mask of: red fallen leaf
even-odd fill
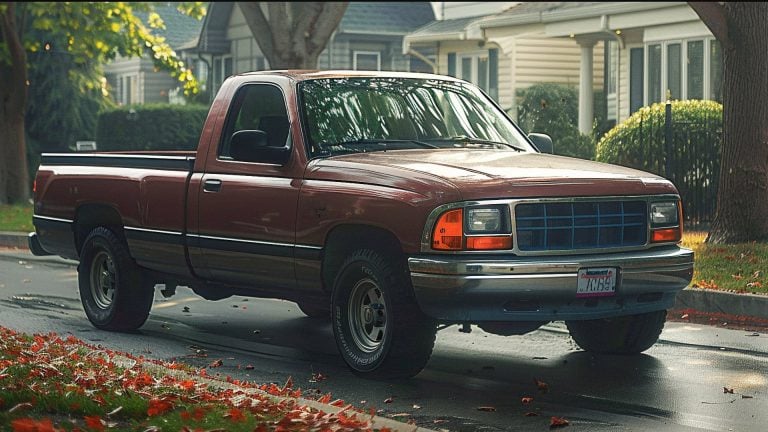
[[[246,418],[242,411],[236,408],[233,408],[228,411],[228,413],[223,417],[227,418],[227,417],[233,422],[238,423],[236,422],[241,422],[246,420]]]
[[[548,391],[548,384],[539,380],[536,378],[534,378],[534,382],[537,386],[538,390],[542,393],[547,393]]]
[[[521,400],[522,404],[526,405],[531,403],[533,400],[533,398],[531,397],[522,397]]]
[[[196,407],[193,412],[192,414],[192,418],[197,422],[201,422],[205,417],[205,411],[204,409],[200,407]]]
[[[99,416],[85,416],[84,419],[86,426],[90,429],[96,431],[104,431],[105,423]]]
[[[329,393],[325,395],[318,399],[318,402],[327,404],[328,403],[331,401],[331,394]]]
[[[194,390],[195,386],[195,382],[191,380],[183,380],[178,383],[178,386],[185,390],[189,391]]]
[[[217,359],[208,365],[209,368],[215,368],[223,366],[223,362],[221,359]]]
[[[321,373],[313,373],[309,381],[309,382],[314,383],[320,382],[326,380],[327,378],[327,376],[326,376]]]
[[[248,365],[244,367],[246,368],[244,369],[249,370],[253,370],[256,368],[252,365]]]
[[[487,406],[479,406],[481,407],[477,407],[478,412],[479,411],[490,412],[495,412],[496,410],[496,408],[495,407]]]
[[[734,394],[734,389],[730,389],[726,387],[723,387],[723,393],[726,394]]]
[[[330,405],[338,407],[341,407],[345,405],[345,403],[343,400],[339,399],[336,400],[330,403]]]
[[[535,412],[527,412],[523,415],[526,417],[530,417],[539,416],[539,414]]]
[[[392,397],[390,397],[384,400],[385,405],[386,404],[392,403],[394,400],[394,398]]]
[[[147,416],[152,416],[161,415],[171,410],[173,406],[169,401],[165,400],[155,399],[151,399],[149,403],[149,407],[147,411]]]
[[[286,391],[288,389],[292,389],[293,387],[293,381],[291,376],[289,376],[286,381],[286,382],[282,388],[279,390],[282,392]]]
[[[23,418],[21,419],[17,419],[11,422],[11,427],[13,432],[58,432],[58,430],[54,428],[52,421],[49,419],[44,419],[39,421],[28,418]]]
[[[558,417],[552,416],[551,419],[550,428],[555,428],[568,426],[570,424],[569,423],[566,419]]]

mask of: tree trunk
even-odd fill
[[[267,60],[271,69],[316,69],[319,57],[342,18],[349,2],[237,2],[256,41]]]
[[[4,12],[0,13],[0,41],[8,47],[9,61],[4,64],[0,59],[0,119],[0,154],[2,158],[0,165],[0,204],[22,202],[26,202],[30,196],[24,129],[24,115],[26,106],[27,90],[27,74],[26,53],[21,43],[16,23],[16,3],[2,3],[6,8]]]
[[[723,141],[716,216],[707,239],[708,243],[734,243],[768,239],[768,104],[768,25],[768,2],[690,4],[721,43],[723,54]]]

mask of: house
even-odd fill
[[[457,61],[463,69],[468,44],[499,49],[499,101],[503,107],[514,109],[514,92],[533,83],[556,82],[579,87],[579,129],[584,133],[589,132],[594,118],[592,108],[595,88],[603,88],[606,99],[608,119],[621,122],[641,107],[669,99],[701,99],[722,100],[722,57],[718,43],[694,11],[684,2],[534,2],[518,4],[500,13],[466,23],[459,36],[444,35],[433,39],[440,47],[439,72],[464,76],[464,70],[450,64]],[[404,50],[424,40],[419,35],[423,28],[406,37]]]
[[[105,66],[105,75],[111,89],[111,93],[116,102],[121,105],[160,102],[168,103],[178,91],[179,82],[166,71],[158,70],[148,56],[140,57],[118,58]],[[171,48],[175,50],[198,35],[202,26],[202,21],[183,14],[177,10],[178,3],[156,3],[155,10],[163,20],[166,28],[155,30],[156,34],[164,37]],[[141,13],[135,14],[141,18]]]
[[[499,103],[512,117],[516,117],[517,99],[520,91],[538,83],[555,83],[574,86],[578,86],[580,81],[580,61],[582,55],[590,55],[596,65],[589,81],[592,88],[601,88],[603,84],[602,66],[603,44],[598,44],[588,53],[584,53],[576,41],[568,38],[560,39],[548,37],[542,24],[527,17],[539,14],[564,3],[535,2],[513,4],[502,12],[478,16],[456,17],[435,21],[416,30],[405,37],[402,51],[410,53],[433,53],[437,59],[434,72],[454,76],[477,84]],[[518,19],[520,24],[503,27],[505,31],[485,30],[483,24],[498,16],[510,17],[510,21]],[[486,4],[482,3],[473,10],[488,11]],[[474,8],[465,5],[464,10],[468,12]]]
[[[350,2],[338,27],[331,37],[326,48],[319,57],[318,68],[323,69],[385,70],[408,71],[426,71],[431,70],[426,63],[430,60],[402,54],[402,37],[426,23],[434,20],[434,12],[429,2]],[[180,48],[188,59],[199,59],[198,78],[206,84],[206,90],[212,98],[225,78],[233,74],[249,71],[269,69],[269,65],[252,34],[236,2],[211,2],[198,38]]]

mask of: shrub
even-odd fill
[[[98,150],[103,151],[179,150],[196,150],[201,131],[208,112],[208,107],[203,105],[189,105],[147,104],[122,107],[102,112],[99,116],[96,134]]]
[[[594,158],[595,141],[594,137],[581,134],[578,129],[578,92],[575,88],[559,84],[546,83],[534,85],[519,92],[518,117],[518,122],[522,129],[528,132],[547,133],[553,140],[555,154],[586,159]],[[596,92],[594,97],[596,118],[593,130],[601,128],[605,118],[605,104],[602,100],[602,92]]]
[[[665,103],[658,103],[640,109],[627,119],[606,133],[597,144],[596,157],[597,161],[618,164],[664,175],[667,150],[665,136]],[[719,162],[719,152],[722,135],[722,104],[712,101],[689,100],[671,102],[673,128],[672,129],[673,147],[671,157],[675,159],[675,177],[682,177],[698,168],[692,165],[696,159]],[[699,157],[678,158],[682,152]],[[716,175],[720,170],[714,170]]]

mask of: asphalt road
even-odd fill
[[[474,326],[471,334],[460,333],[455,325],[439,332],[434,353],[425,370],[413,379],[389,382],[360,379],[349,372],[336,350],[329,322],[307,318],[291,302],[235,297],[214,302],[204,300],[185,288],[179,288],[177,295],[166,300],[158,292],[150,319],[140,331],[130,334],[109,333],[93,328],[85,317],[78,297],[76,269],[62,260],[47,261],[8,251],[0,253],[0,325],[21,331],[72,334],[88,342],[124,352],[164,360],[182,361],[202,368],[219,359],[224,364],[207,372],[260,383],[284,383],[290,377],[306,396],[329,394],[360,407],[372,408],[387,416],[436,430],[463,431],[516,431],[549,430],[551,416],[566,418],[570,424],[565,430],[614,431],[676,431],[699,430],[726,431],[764,431],[768,422],[768,334],[668,321],[660,342],[640,356],[594,356],[578,349],[561,323],[553,323],[529,335],[504,337],[488,334]],[[546,394],[537,387],[535,379],[548,384]],[[533,398],[527,405],[522,398]]]

